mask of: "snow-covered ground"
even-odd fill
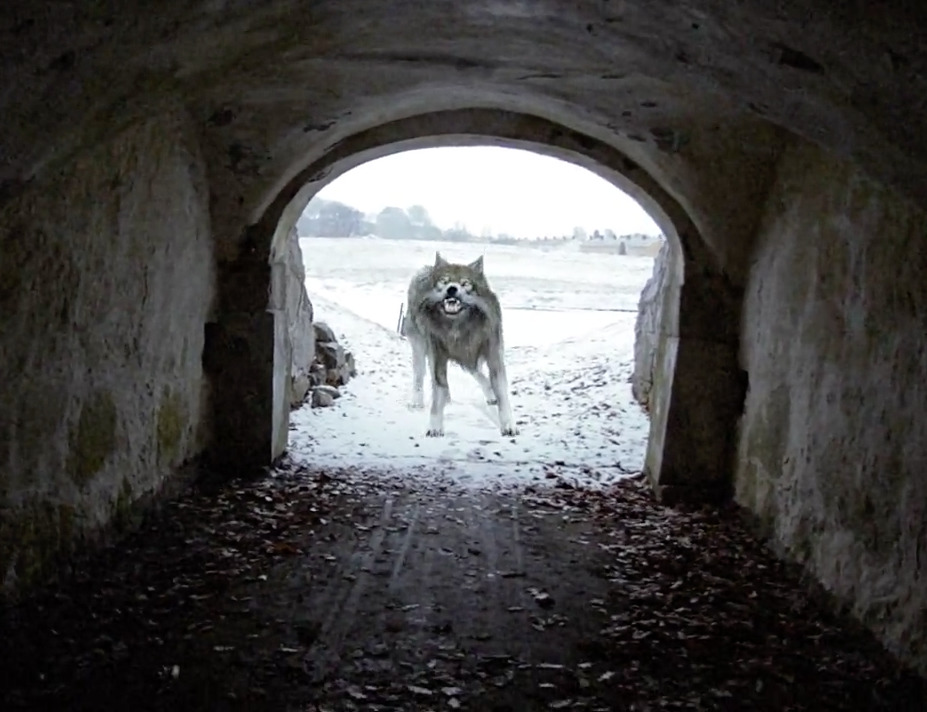
[[[557,475],[584,485],[605,484],[641,470],[649,427],[648,418],[632,398],[628,379],[632,369],[634,319],[640,293],[652,270],[653,258],[581,253],[566,246],[551,250],[514,246],[324,238],[301,240],[307,273],[306,286],[315,309],[315,318],[332,326],[344,346],[355,354],[358,372],[333,408],[300,408],[291,419],[290,454],[295,459],[322,465],[400,468],[408,473],[442,473],[460,482],[509,484]],[[407,408],[411,392],[411,357],[409,345],[395,331],[410,275],[421,266],[433,262],[436,249],[453,262],[468,262],[485,253],[485,271],[503,306],[507,364],[519,434],[515,437],[500,436],[495,408],[487,405],[476,382],[454,366],[449,373],[452,401],[445,410],[445,438],[425,438],[428,412]]]

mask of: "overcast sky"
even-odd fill
[[[610,228],[618,234],[641,233],[656,235],[661,232],[650,217],[634,200],[607,181],[579,166],[553,158],[521,150],[496,147],[448,147],[406,151],[365,163],[340,176],[318,193],[321,198],[341,201],[368,213],[375,213],[387,206],[406,208],[415,204],[423,204],[438,227],[449,228],[459,221],[472,233],[481,234],[485,229],[494,234],[505,233],[521,237],[571,234],[575,225],[589,230]]]

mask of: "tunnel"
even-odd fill
[[[695,341],[682,344],[684,359],[693,359],[693,369],[714,369],[711,377],[728,379],[729,391],[711,402],[718,412],[704,418],[704,425],[697,443],[686,445],[690,450],[667,454],[665,446],[684,441],[666,435],[667,428],[679,427],[676,413],[683,405],[655,400],[648,473],[664,498],[715,499],[730,497],[730,470],[725,464],[733,458],[733,442],[727,433],[734,429],[743,403],[743,373],[736,365],[736,340],[715,327],[719,309],[736,310],[736,290],[724,274],[714,271],[710,262],[700,271],[691,270],[686,277],[684,255],[711,253],[687,213],[645,171],[621,153],[590,138],[531,115],[495,110],[465,110],[414,116],[344,139],[318,164],[310,164],[283,189],[265,214],[267,223],[254,227],[253,239],[260,244],[281,244],[312,195],[324,185],[360,163],[403,150],[444,145],[494,145],[525,148],[559,157],[591,169],[631,195],[655,217],[664,234],[672,241],[670,277],[664,289],[666,324],[660,331],[654,357],[662,360],[658,367],[671,378],[679,352],[678,326],[680,303],[712,311],[710,324],[705,313],[682,316],[694,323],[703,319],[704,341],[710,343],[711,355],[696,354],[703,346],[694,346]],[[278,387],[273,405],[277,426],[263,433],[273,432],[272,456],[278,456],[285,445],[288,405],[283,389]],[[685,284],[688,291],[702,290],[701,296],[679,301]],[[240,396],[229,390],[229,410]],[[285,365],[289,359],[280,356],[278,347],[277,365]],[[288,375],[278,369],[275,375],[285,383]],[[285,323],[287,317],[279,308],[276,317]],[[274,260],[262,256],[260,269],[266,270],[265,262]],[[693,405],[692,410],[704,411],[705,404]],[[235,442],[245,442],[244,436],[235,436]],[[273,254],[285,255],[285,251],[277,248]],[[277,334],[287,332],[278,323]],[[261,433],[256,424],[249,432]],[[285,270],[278,258],[278,271]]]
[[[486,144],[528,148],[584,165],[624,189],[652,214],[673,245],[674,270],[662,296],[645,475],[659,502],[672,506],[736,507],[782,559],[797,564],[901,660],[927,673],[927,475],[925,378],[927,139],[923,136],[927,16],[921,7],[743,2],[730,6],[706,1],[535,3],[507,0],[426,3],[162,1],[156,14],[137,4],[8,1],[4,8],[0,146],[0,463],[0,577],[10,599],[54,577],[80,548],[107,536],[199,468],[228,475],[265,468],[284,453],[288,421],[285,310],[275,291],[279,245],[313,194],[352,166],[411,147]]]

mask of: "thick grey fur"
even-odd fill
[[[450,263],[436,253],[434,265],[422,268],[411,279],[408,291],[406,317],[402,331],[411,344],[413,360],[413,391],[411,408],[424,408],[423,380],[427,361],[431,368],[432,384],[432,399],[429,426],[426,435],[435,437],[444,435],[444,410],[450,398],[447,376],[448,361],[456,362],[479,383],[489,404],[498,404],[500,431],[505,436],[517,435],[509,394],[509,386],[505,366],[501,307],[483,272],[483,256],[468,265]],[[451,297],[458,299],[459,313],[447,314],[444,302]],[[481,370],[483,363],[488,367],[488,377]]]

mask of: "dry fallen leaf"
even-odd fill
[[[354,686],[349,686],[346,691],[349,696],[353,699],[358,700],[363,700],[367,699],[367,695],[362,692],[358,687]]]

